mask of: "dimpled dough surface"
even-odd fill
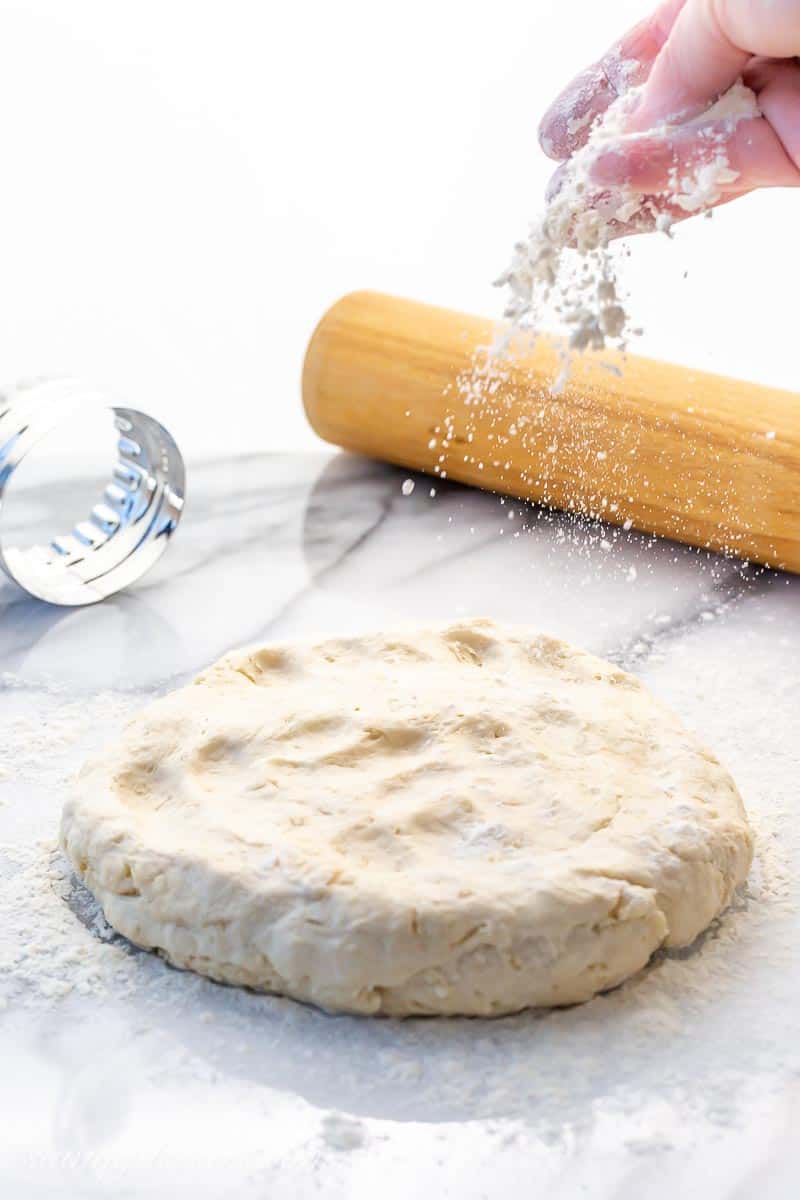
[[[728,773],[635,678],[567,644],[529,631],[477,621],[313,642],[273,644],[229,654],[193,682],[144,709],[104,757],[85,766],[63,813],[62,844],[80,877],[98,898],[111,925],[137,945],[158,950],[172,963],[225,981],[277,992],[333,1009],[364,1013],[494,1015],[533,1006],[581,1002],[643,968],[657,946],[687,946],[726,906],[751,865],[751,835],[738,793]]]

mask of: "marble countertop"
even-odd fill
[[[411,496],[401,494],[404,472],[349,457],[308,454],[227,459],[193,466],[185,521],[166,557],[136,588],[92,609],[61,610],[39,605],[9,586],[0,586],[0,1057],[0,1179],[15,1197],[158,1197],[179,1194],[202,1198],[417,1196],[621,1200],[703,1194],[704,1200],[793,1199],[800,1163],[795,1127],[800,1107],[800,930],[796,907],[800,836],[800,578],[763,572],[699,552],[462,489],[418,477]],[[333,1017],[286,1000],[225,988],[177,971],[113,938],[52,853],[65,781],[88,750],[111,736],[126,715],[237,644],[297,634],[347,632],[394,623],[479,614],[527,624],[574,642],[634,671],[696,730],[734,773],[754,821],[759,848],[751,882],[730,913],[691,950],[659,955],[637,979],[583,1007],[492,1021],[397,1021]],[[74,940],[75,954],[48,964],[41,922]],[[49,489],[48,501],[66,512],[81,489],[67,482]],[[101,988],[83,963],[116,962]],[[30,524],[43,520],[42,503],[30,495]],[[31,866],[35,853],[47,858],[46,872]]]

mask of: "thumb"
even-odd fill
[[[757,56],[784,58],[800,53],[800,4],[795,0],[689,0],[679,14],[671,32],[654,65],[632,121],[633,128],[644,130],[671,117],[697,114],[704,109],[735,82],[751,58]]]

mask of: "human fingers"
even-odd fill
[[[645,80],[675,21],[686,0],[666,0],[650,15],[640,22],[609,49],[601,59],[587,68],[568,84],[546,112],[539,126],[539,141],[546,155],[557,160],[564,160],[585,144],[593,123],[621,93]]]
[[[776,186],[800,186],[800,170],[789,156],[779,136],[767,119],[756,118],[740,121],[732,130],[725,122],[678,127],[663,135],[645,135],[626,138],[600,152],[589,168],[591,180],[598,189],[627,189],[638,193],[672,195],[680,207],[690,212],[712,205],[729,192]],[[798,93],[794,114],[795,126],[800,122],[800,97]]]
[[[661,230],[668,232],[672,226],[692,216],[694,212],[680,205],[667,193],[643,193],[637,197],[635,211],[622,219],[617,214],[624,211],[618,190],[599,187],[585,196],[586,207],[600,211],[603,218],[603,226],[610,240]],[[567,164],[562,164],[553,175],[548,188],[548,200],[552,200],[561,189],[567,174],[566,170]],[[721,194],[713,207],[718,207],[747,194],[753,189],[732,187]]]
[[[647,78],[642,96],[630,121],[631,129],[649,129],[667,119],[699,112],[730,87],[745,70],[753,56],[789,58],[800,53],[800,4],[795,0],[729,0],[688,0],[676,16],[667,38]]]
[[[626,221],[612,219],[608,225],[611,240],[651,232],[660,229],[668,233],[672,226],[691,217],[695,214],[682,208],[667,196],[656,194],[643,197],[638,211]],[[725,192],[713,207],[719,207],[748,194],[751,189],[743,189]]]
[[[800,65],[795,60],[753,60],[745,74],[745,82],[757,93],[759,108],[780,140],[789,159],[800,169]]]

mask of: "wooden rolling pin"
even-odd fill
[[[327,312],[311,338],[303,371],[303,400],[310,424],[321,437],[351,451],[528,500],[583,513],[775,567],[800,572],[800,395],[641,358],[607,353],[576,356],[562,394],[552,397],[549,386],[560,370],[556,345],[540,337],[534,348],[487,369],[482,349],[492,344],[495,329],[490,321],[375,293],[361,292],[346,296]]]

